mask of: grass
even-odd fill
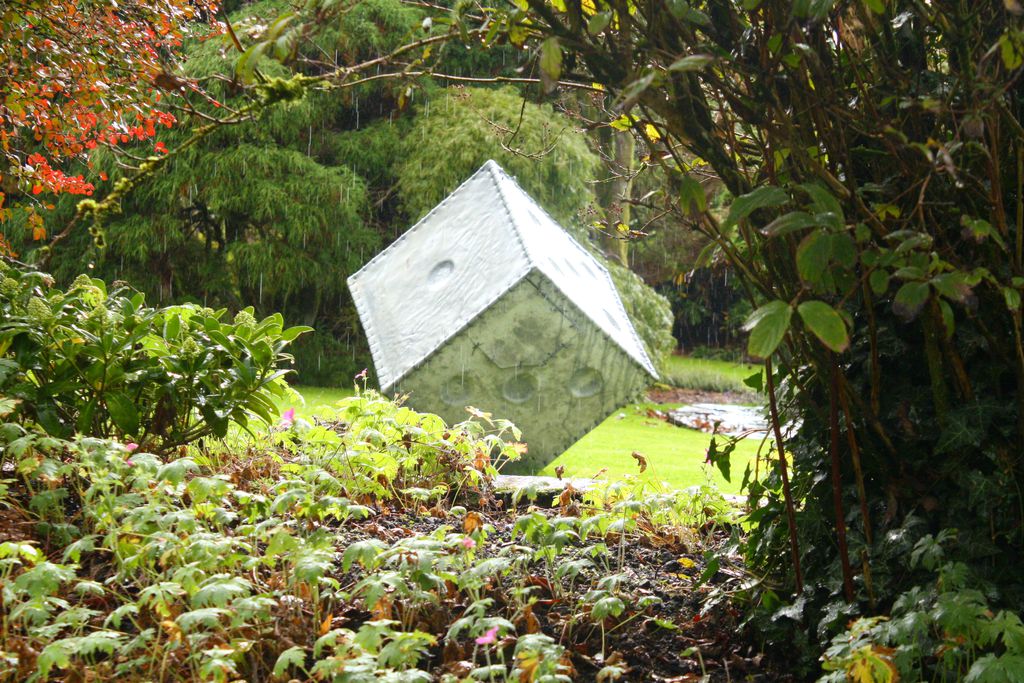
[[[726,482],[717,469],[705,464],[705,453],[710,437],[704,433],[671,425],[661,420],[646,416],[649,408],[664,410],[679,406],[642,403],[628,405],[617,411],[543,470],[541,474],[554,475],[556,466],[565,466],[564,476],[590,477],[604,468],[609,479],[615,479],[639,473],[638,463],[631,455],[635,450],[647,458],[649,468],[639,477],[650,482],[667,482],[671,488],[685,488],[712,482],[724,492],[737,492],[746,463],[752,461],[758,442],[750,439],[741,442],[734,453],[732,483]],[[296,390],[305,400],[305,406],[290,403],[281,407],[295,407],[299,416],[306,416],[353,394],[352,390],[320,387],[298,386]]]
[[[346,389],[326,387],[302,386],[294,386],[295,391],[304,399],[305,405],[288,403],[286,406],[283,401],[279,407],[283,409],[291,407],[295,408],[298,415],[305,417],[326,408],[333,407],[337,402],[354,394],[354,389]]]
[[[640,478],[652,482],[666,482],[671,488],[685,488],[711,482],[725,493],[738,493],[745,465],[754,459],[759,441],[748,438],[739,443],[732,457],[732,482],[726,482],[718,470],[705,463],[705,452],[711,436],[699,431],[678,427],[647,415],[648,408],[663,410],[674,408],[679,404],[658,404],[642,403],[628,405],[617,411],[546,467],[540,474],[554,475],[556,466],[565,466],[564,476],[590,477],[605,468],[607,478],[614,479],[639,474]],[[634,451],[644,455],[648,464],[646,471],[640,475],[637,461],[631,456]]]
[[[745,379],[759,370],[761,366],[711,359],[702,359],[677,355],[673,355],[666,358],[663,375],[663,382],[674,387],[706,391],[727,391],[748,394],[752,391],[744,383]]]

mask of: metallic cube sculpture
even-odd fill
[[[409,404],[417,410],[436,413],[450,423],[466,419],[466,405],[512,420],[521,429],[529,451],[514,469],[520,472],[538,471],[657,377],[656,370],[629,319],[607,270],[533,201],[494,161],[489,161],[411,229],[347,280],[367,336],[382,392],[409,394]]]

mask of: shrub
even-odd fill
[[[222,320],[225,312],[188,305],[157,309],[145,307],[143,295],[119,284],[109,294],[103,282],[83,275],[64,291],[53,288],[51,276],[36,272],[23,273],[6,267],[0,275],[0,394],[7,396],[9,412],[17,423],[37,422],[52,436],[67,437],[76,432],[135,441],[149,448],[164,450],[208,435],[225,436],[231,421],[245,427],[253,416],[269,423],[278,412],[272,397],[285,389],[277,365],[290,359],[283,349],[309,327],[284,328],[280,314],[256,321],[250,308],[239,313],[232,322]]]
[[[945,529],[935,536],[927,535],[915,544],[909,563],[911,571],[923,569],[932,574],[932,582],[911,587],[896,600],[888,617],[863,617],[852,622],[846,631],[836,636],[822,658],[823,667],[828,673],[819,680],[823,683],[870,679],[879,681],[922,680],[991,682],[1020,680],[1024,665],[1024,625],[1016,612],[991,608],[991,586],[977,585],[967,565],[946,559],[947,548],[958,540],[955,530]]]

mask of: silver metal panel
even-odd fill
[[[530,265],[490,174],[477,172],[410,230],[348,279],[348,284],[368,338],[380,386],[385,391],[489,306],[530,271]]]
[[[590,253],[564,230],[494,161],[489,161],[482,167],[492,174],[532,264],[542,272],[605,333],[655,379],[659,376],[631,322],[608,272]]]
[[[348,279],[348,284],[367,335],[381,389],[386,392],[425,361],[535,269],[543,273],[558,290],[648,374],[656,378],[657,373],[629,319],[607,270],[540,208],[496,162],[490,160],[412,228]],[[527,344],[532,354],[543,356],[539,338]],[[513,362],[501,360],[500,334],[494,345],[498,366]]]

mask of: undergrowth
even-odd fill
[[[83,437],[65,441],[13,422],[0,426],[1,470],[9,474],[0,499],[14,525],[0,544],[1,597],[0,662],[7,680],[286,680],[290,678],[343,681],[492,680],[539,681],[572,680],[577,674],[568,645],[592,642],[600,680],[616,680],[629,668],[606,648],[612,632],[630,622],[669,632],[680,627],[659,613],[660,599],[630,571],[625,555],[636,535],[671,543],[698,543],[698,525],[726,523],[729,506],[677,494],[639,496],[626,483],[611,485],[584,500],[566,495],[554,513],[534,508],[511,517],[502,543],[486,510],[503,515],[488,486],[502,460],[516,457],[513,426],[480,418],[448,427],[436,416],[417,413],[368,391],[342,401],[331,419],[291,420],[255,437],[240,434],[213,448],[188,447],[158,457],[115,441]],[[410,528],[433,519],[422,531]]]

